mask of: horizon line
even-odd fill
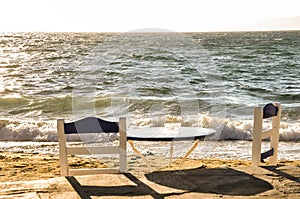
[[[300,28],[290,29],[258,29],[254,30],[250,29],[232,30],[202,30],[196,31],[198,30],[192,31],[194,30],[188,31],[180,31],[166,30],[160,29],[163,31],[137,31],[140,30],[151,30],[151,28],[145,28],[143,29],[137,29],[130,31],[31,31],[27,30],[9,31],[1,31],[0,29],[0,33],[216,33],[235,32],[289,32],[300,31]]]

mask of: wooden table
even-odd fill
[[[212,129],[207,128],[189,127],[167,128],[169,127],[151,127],[147,128],[129,128],[127,131],[127,141],[131,146],[134,152],[135,152],[146,162],[148,162],[145,157],[134,145],[133,141],[150,141],[157,142],[161,141],[166,142],[171,142],[170,153],[170,161],[169,165],[171,165],[173,150],[174,141],[184,141],[193,140],[194,142],[190,148],[185,154],[182,160],[180,165],[182,166],[187,158],[194,150],[199,144],[199,140],[203,140],[207,136],[216,133],[216,131]]]

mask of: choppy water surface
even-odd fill
[[[51,141],[56,140],[56,119],[60,117],[71,119],[78,118],[86,114],[95,115],[109,119],[114,119],[122,115],[127,115],[130,126],[158,126],[168,122],[180,122],[184,125],[211,127],[222,126],[221,139],[251,140],[253,107],[276,101],[283,105],[281,140],[300,140],[300,31],[289,32],[255,32],[233,33],[71,33],[0,33],[0,140],[12,140]]]

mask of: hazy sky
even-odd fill
[[[89,31],[96,31],[100,32],[111,31],[121,31],[121,32],[144,28],[156,28],[165,29],[173,31],[214,31],[248,29],[255,28],[254,24],[261,23],[264,19],[284,17],[291,17],[300,16],[300,0],[184,0],[180,1],[172,0],[0,0],[0,31],[80,31],[84,32]],[[291,24],[292,29],[294,24]]]

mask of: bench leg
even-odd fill
[[[172,140],[170,148],[170,154],[169,167],[171,167],[172,161],[172,157],[174,149],[174,143]]]

